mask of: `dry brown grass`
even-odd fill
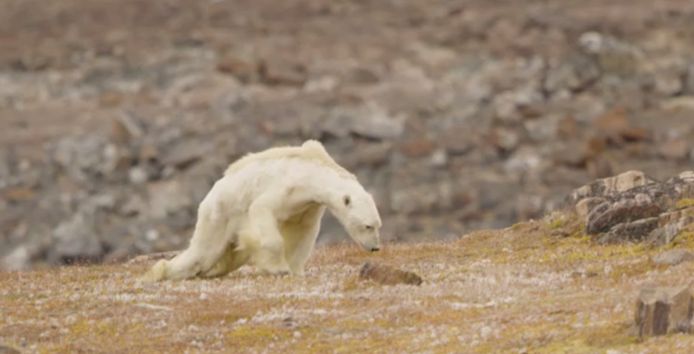
[[[413,352],[471,352],[594,353],[615,349],[621,352],[685,352],[694,346],[694,336],[678,335],[639,340],[631,335],[632,307],[639,289],[645,285],[674,285],[688,282],[694,262],[669,268],[652,264],[651,257],[663,250],[639,245],[597,246],[580,233],[581,226],[569,218],[554,215],[543,220],[519,224],[505,230],[476,232],[454,242],[391,245],[378,254],[367,254],[350,245],[318,249],[304,278],[261,276],[248,267],[221,279],[139,284],[134,280],[149,264],[129,264],[70,267],[25,272],[0,273],[0,343],[33,352],[307,352],[368,353]],[[358,267],[366,261],[378,261],[418,273],[426,280],[422,286],[380,286],[357,279]],[[678,240],[679,245],[694,245],[694,234],[688,232]]]

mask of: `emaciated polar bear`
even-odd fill
[[[148,281],[222,276],[248,263],[252,263],[260,269],[271,274],[293,274],[302,275],[320,229],[320,222],[326,208],[331,211],[345,228],[352,239],[367,250],[376,251],[380,248],[379,233],[381,220],[373,198],[360,184],[355,176],[336,163],[318,141],[308,140],[300,146],[274,148],[245,156],[229,166],[222,178],[216,182],[199,206],[196,226],[188,248],[171,260],[160,260],[142,279]]]

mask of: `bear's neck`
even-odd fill
[[[355,180],[341,176],[337,172],[330,169],[320,168],[314,168],[307,175],[306,185],[311,186],[310,191],[310,199],[325,206],[332,211],[341,208],[342,196],[349,193],[352,189],[353,191]]]

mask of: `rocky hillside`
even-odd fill
[[[249,266],[220,279],[141,284],[135,280],[154,262],[145,256],[124,264],[62,267],[31,271],[0,273],[0,349],[11,348],[24,352],[228,352],[243,353],[278,352],[397,353],[404,352],[465,353],[687,353],[694,345],[694,335],[676,331],[666,336],[638,335],[653,322],[638,326],[635,322],[636,302],[645,287],[687,287],[694,269],[693,254],[681,250],[694,248],[694,228],[681,231],[672,243],[662,247],[639,243],[599,245],[584,233],[580,219],[569,214],[554,214],[544,219],[517,224],[504,230],[474,232],[458,240],[423,243],[390,244],[377,254],[363,252],[355,246],[330,246],[319,249],[313,257],[304,278],[262,276]],[[375,270],[360,271],[365,261],[417,273],[423,280],[422,285],[397,283],[411,278],[365,277],[374,274]],[[691,311],[683,314],[690,322]],[[673,258],[673,252],[686,255]]]
[[[597,181],[573,191],[566,210],[500,230],[477,231],[454,241],[388,244],[378,253],[367,253],[350,244],[320,248],[312,257],[304,277],[262,275],[249,265],[223,278],[145,283],[136,280],[158,259],[172,254],[143,255],[120,264],[59,267],[20,272],[0,272],[0,351],[7,352],[289,352],[386,353],[419,352],[450,353],[689,353],[694,346],[692,271],[694,267],[694,171],[685,172],[662,183],[649,181],[642,172],[633,171]]]
[[[653,178],[663,180],[692,165],[694,133],[694,3],[671,0],[570,1],[469,1],[454,2],[392,1],[362,2],[298,0],[282,1],[210,1],[179,0],[157,3],[137,1],[11,0],[0,3],[0,258],[14,252],[14,269],[37,263],[53,264],[123,259],[129,255],[183,247],[190,234],[197,204],[227,164],[245,153],[275,145],[296,143],[308,138],[320,139],[341,164],[354,171],[375,196],[385,221],[384,235],[389,241],[452,239],[472,229],[506,226],[556,208],[571,189],[594,179],[634,168]],[[344,233],[329,219],[320,242],[344,238]]]

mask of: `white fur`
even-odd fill
[[[210,277],[224,275],[250,262],[262,270],[272,274],[303,274],[305,264],[309,257],[320,229],[320,222],[326,208],[332,212],[355,241],[368,250],[376,250],[379,246],[380,217],[372,197],[367,193],[354,176],[335,162],[319,142],[310,140],[298,147],[280,147],[245,156],[230,166],[223,177],[217,181],[199,206],[196,227],[188,248],[173,259],[160,261],[144,276],[144,280],[183,279],[197,276]]]

